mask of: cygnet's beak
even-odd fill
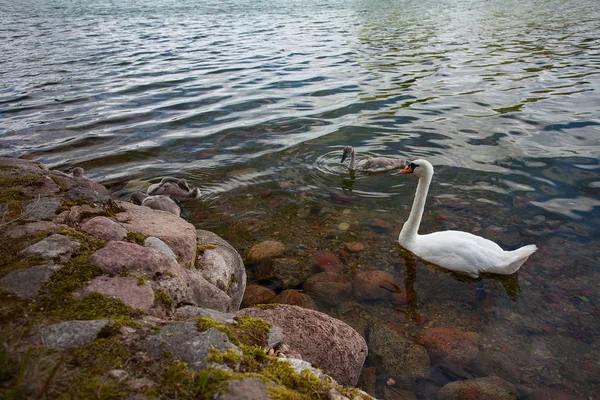
[[[340,163],[343,163],[347,157],[348,153],[344,152],[341,159]]]

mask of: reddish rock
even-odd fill
[[[119,276],[113,277],[103,276],[99,276],[92,279],[90,283],[84,288],[77,293],[82,296],[93,292],[97,292],[109,297],[115,298],[132,307],[146,312],[150,309],[154,301],[154,293],[151,287],[147,282],[140,285],[138,278],[132,277],[123,277]]]
[[[92,218],[81,225],[80,230],[81,230],[99,239],[110,241],[119,241],[123,239],[127,236],[127,230],[113,220],[103,216],[98,216],[93,218]]]
[[[495,376],[471,379],[460,381],[450,382],[439,390],[438,395],[438,400],[516,400],[519,394],[513,385],[499,377]]]
[[[278,257],[284,254],[285,250],[285,246],[281,243],[276,241],[264,241],[253,246],[248,253],[245,260],[246,264],[256,264],[263,261]]]
[[[342,385],[355,386],[368,352],[367,346],[363,338],[353,329],[345,323],[320,312],[290,305],[282,305],[267,309],[247,308],[238,311],[237,316],[249,316],[263,319],[280,328],[285,335],[285,343],[289,345],[291,350],[299,352],[304,360],[317,365]]]
[[[420,337],[417,342],[426,348],[430,357],[435,364],[449,360],[461,366],[466,366],[474,360],[480,352],[476,340],[477,334],[455,330],[450,328],[429,328],[422,331]]]
[[[389,222],[381,219],[375,218],[368,220],[369,225],[376,230],[388,231],[392,231],[394,230],[394,226]]]
[[[92,189],[101,193],[109,194],[108,190],[102,185],[84,176],[73,176],[57,170],[52,170],[51,175],[61,186],[67,189],[70,189],[74,187],[80,187]]]
[[[115,215],[116,219],[125,229],[140,233],[146,236],[154,236],[164,241],[175,253],[179,258],[181,265],[187,268],[191,268],[195,265],[197,249],[197,243],[196,230],[194,226],[188,222],[172,214],[151,209],[126,202],[116,202],[125,211]]]
[[[118,273],[122,271],[134,271],[145,272],[151,274],[159,273],[163,274],[167,272],[178,274],[181,268],[177,262],[166,254],[157,250],[132,243],[116,241],[111,241],[105,247],[98,250],[90,256],[90,261],[95,265],[101,268],[104,273]]]
[[[263,304],[270,303],[273,298],[275,298],[276,294],[273,290],[267,288],[260,285],[247,285],[245,291],[241,305],[242,309],[248,307],[258,304]]]
[[[345,243],[345,248],[349,251],[353,253],[357,253],[362,251],[366,248],[365,247],[362,243],[358,242],[354,241],[356,242],[351,242]]]
[[[315,301],[311,297],[296,290],[289,289],[283,291],[276,296],[272,301],[272,303],[284,304],[297,306],[309,309],[313,309],[316,310],[317,308]]]
[[[59,187],[49,176],[45,176],[32,185],[26,186],[16,186],[27,196],[34,197],[47,197],[56,194],[61,191]]]
[[[313,263],[318,270],[325,272],[339,273],[343,273],[347,271],[347,266],[343,264],[337,256],[332,253],[323,253],[318,255],[313,259]]]
[[[400,283],[389,273],[382,271],[373,270],[359,273],[353,279],[352,283],[354,295],[356,299],[365,301],[374,300],[386,300],[391,298],[391,294],[400,287]]]
[[[352,286],[350,278],[347,276],[329,272],[324,272],[320,273],[317,273],[306,280],[303,285],[303,289],[306,294],[318,301],[330,305],[335,305],[340,303],[348,298],[352,291]]]

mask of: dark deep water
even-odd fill
[[[367,250],[343,258],[353,271],[381,269],[412,285],[417,297],[410,312],[382,303],[345,302],[338,307],[323,306],[322,310],[345,320],[375,318],[400,329],[408,338],[431,325],[478,333],[481,361],[474,367],[476,376],[499,375],[513,383],[532,388],[551,387],[585,398],[596,398],[600,381],[600,162],[600,3],[594,0],[554,1],[312,1],[239,0],[41,1],[0,2],[0,155],[21,156],[42,161],[52,168],[80,167],[122,199],[166,175],[184,177],[203,192],[202,199],[186,204],[185,216],[199,228],[217,231],[244,254],[254,242],[279,239],[301,260],[323,251],[342,253],[346,242],[359,240]],[[408,273],[394,243],[413,201],[416,179],[388,174],[351,177],[339,162],[344,145],[357,147],[359,157],[374,154],[431,160],[436,169],[420,232],[452,228],[477,233],[512,249],[533,242],[540,248],[518,273],[520,291],[513,300],[495,279],[486,280],[485,299],[475,299],[475,285],[418,264],[416,273]],[[392,231],[372,228],[374,218],[392,223]],[[428,399],[423,384],[411,384],[407,388]],[[446,380],[434,374],[434,386]]]

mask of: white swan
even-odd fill
[[[366,172],[382,172],[406,166],[406,160],[402,159],[385,157],[375,157],[369,158],[356,162],[356,150],[351,146],[346,146],[343,151],[341,162],[342,164],[349,155],[350,157],[350,161],[348,167],[349,170],[354,171],[354,170]]]
[[[421,235],[417,233],[421,220],[428,191],[434,171],[432,166],[428,161],[420,159],[412,162],[398,173],[406,174],[414,173],[419,179],[414,202],[408,219],[405,223],[399,235],[399,244],[417,256],[436,265],[453,271],[465,273],[474,278],[478,277],[481,272],[508,275],[516,272],[532,253],[538,249],[536,245],[527,245],[513,251],[505,251],[497,244],[487,239],[466,232],[450,230]]]

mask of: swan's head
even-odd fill
[[[346,146],[343,151],[342,159],[341,159],[340,163],[344,162],[346,158],[350,155],[354,153],[354,150],[352,146]]]
[[[428,161],[421,159],[410,162],[404,169],[403,169],[398,173],[403,174],[413,174],[420,178],[427,175],[431,176],[433,173],[433,166]]]

